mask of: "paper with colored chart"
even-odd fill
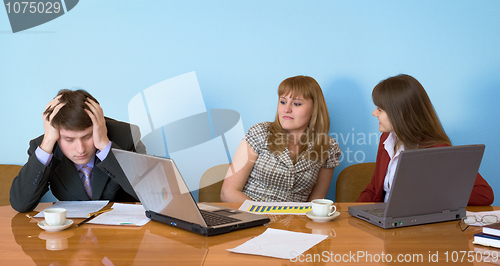
[[[305,215],[307,212],[312,211],[311,202],[259,202],[247,200],[240,206],[239,210],[254,213],[263,214],[267,214],[280,215],[278,214],[286,215],[290,214],[297,215]]]

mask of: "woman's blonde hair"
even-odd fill
[[[397,136],[403,143],[406,149],[425,148],[439,144],[446,144],[451,145],[451,141],[443,129],[441,124],[429,98],[424,88],[416,79],[409,75],[401,74],[382,81],[374,87],[372,94],[372,98],[375,105],[386,112]]]
[[[309,122],[309,126],[299,139],[300,147],[299,152],[296,159],[303,155],[309,156],[309,159],[317,162],[322,163],[327,159],[329,146],[330,146],[328,134],[330,127],[330,121],[327,106],[321,88],[314,78],[306,76],[297,76],[288,78],[281,82],[278,88],[278,97],[284,96],[297,97],[301,97],[307,100],[312,100],[313,104],[313,111]],[[268,140],[268,146],[271,151],[281,153],[288,145],[288,135],[286,130],[282,128],[279,119],[279,114],[276,113],[275,121],[270,124],[270,134]],[[311,149],[307,148],[311,145]]]

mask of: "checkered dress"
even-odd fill
[[[330,145],[327,159],[323,165],[302,157],[294,165],[287,147],[280,155],[271,153],[268,147],[268,138],[270,130],[270,122],[262,122],[251,127],[244,138],[247,142],[255,151],[259,155],[242,192],[255,201],[276,202],[306,202],[316,181],[320,168],[331,168],[339,165],[339,158],[341,151],[336,141],[330,137]]]

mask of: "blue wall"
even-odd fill
[[[331,134],[336,137],[344,153],[340,166],[336,169],[328,197],[335,199],[335,179],[342,169],[354,163],[375,161],[378,131],[378,121],[372,115],[371,89],[381,80],[400,73],[407,73],[417,78],[427,90],[445,128],[454,144],[485,143],[486,149],[480,172],[500,196],[499,169],[496,164],[499,157],[500,141],[497,136],[499,121],[495,106],[500,100],[500,1],[493,0],[467,1],[284,1],[81,1],[70,11],[56,19],[28,30],[12,33],[6,11],[0,10],[0,85],[2,100],[0,107],[1,136],[4,151],[0,156],[0,163],[25,164],[29,140],[43,133],[41,115],[48,101],[62,88],[80,87],[89,91],[100,101],[106,115],[128,122],[128,102],[144,89],[169,78],[195,71],[207,109],[231,109],[240,113],[244,131],[255,123],[274,119],[277,101],[276,88],[284,78],[300,74],[314,77],[323,88],[331,116]]]

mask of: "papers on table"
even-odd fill
[[[264,233],[256,237],[233,249],[227,249],[231,252],[266,256],[287,259],[293,259],[328,237],[326,235],[322,235],[302,233],[294,232],[283,230],[268,228]]]
[[[98,211],[107,205],[110,202],[106,200],[104,201],[58,201],[54,204],[45,209],[54,208],[66,208],[66,218],[88,218],[88,214]],[[43,210],[33,217],[44,217],[44,210]]]
[[[142,226],[151,220],[146,217],[143,205],[114,203],[111,211],[99,215],[87,223],[110,225],[127,225]],[[67,218],[88,218],[89,213],[92,213],[100,210],[107,205],[110,201],[59,201],[45,209],[54,208],[65,208],[67,211]],[[44,217],[44,212],[42,211],[33,217]]]
[[[95,218],[89,221],[88,223],[96,224],[111,225],[122,225],[141,226],[145,224],[151,220],[146,217],[144,208],[142,205],[114,203],[112,207],[113,210],[99,215]]]
[[[245,202],[240,206],[239,210],[253,213],[264,214],[278,214],[287,215],[291,214],[300,215],[305,215],[308,211],[312,211],[311,202],[257,202],[249,200],[245,200]]]

